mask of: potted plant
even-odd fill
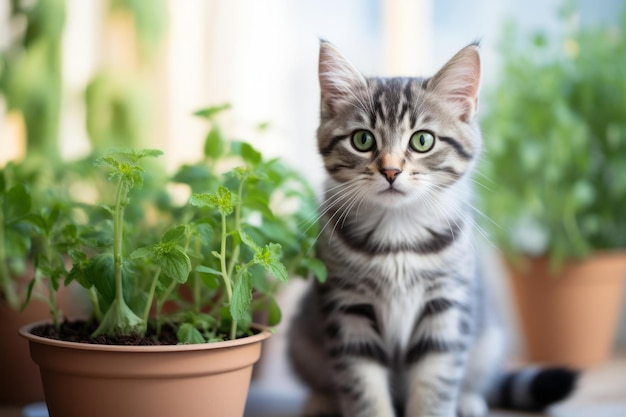
[[[619,314],[626,270],[626,218],[624,210],[626,206],[626,100],[626,79],[622,70],[626,65],[626,13],[622,13],[620,26],[579,29],[573,26],[562,35],[535,35],[531,43],[510,30],[501,46],[503,65],[497,85],[492,89],[482,123],[487,148],[481,170],[490,181],[481,190],[484,213],[499,227],[491,227],[492,239],[506,254],[529,360],[587,366],[601,362],[610,354]],[[577,21],[572,13],[564,12],[564,23],[571,25]]]
[[[0,403],[9,404],[24,404],[30,402],[43,400],[43,392],[37,367],[31,362],[27,343],[17,333],[20,327],[36,320],[41,320],[50,316],[51,308],[71,315],[83,312],[83,306],[75,300],[70,304],[69,299],[80,295],[77,286],[67,288],[63,285],[55,289],[55,304],[50,306],[47,285],[28,286],[35,274],[47,273],[48,267],[54,265],[56,261],[48,262],[45,248],[49,241],[44,240],[46,231],[38,228],[44,224],[47,214],[35,210],[33,206],[43,201],[52,202],[56,193],[51,185],[54,181],[44,180],[50,173],[34,160],[29,158],[20,162],[10,162],[0,170],[0,349],[3,353],[0,357],[0,374],[5,375],[0,381]],[[29,290],[33,298],[33,302],[24,305]],[[33,191],[38,195],[33,197]]]
[[[35,162],[49,167],[59,162],[58,131],[61,96],[61,40],[65,17],[65,5],[63,1],[44,1],[27,5],[19,2],[7,4],[7,27],[12,27],[19,22],[19,28],[6,33],[7,37],[0,51],[0,100],[6,104],[6,117],[24,128],[24,141],[28,146],[28,154],[24,160],[9,163],[0,171],[0,201],[2,206],[0,216],[0,352],[0,374],[4,376],[0,381],[0,404],[18,404],[43,400],[43,394],[37,370],[28,356],[28,344],[17,335],[17,329],[30,321],[47,317],[47,305],[43,302],[34,302],[24,311],[19,310],[25,298],[25,289],[35,269],[29,255],[30,245],[29,226],[22,218],[29,210],[32,189],[26,186],[24,174],[32,175]],[[7,138],[2,137],[3,154]]]
[[[178,205],[158,193],[134,194],[142,185],[145,162],[162,154],[156,150],[114,151],[97,160],[115,184],[114,201],[108,206],[68,203],[76,210],[73,214],[57,221],[63,248],[73,260],[72,269],[61,274],[66,282],[77,281],[90,292],[94,313],[87,321],[64,321],[26,326],[20,333],[29,340],[32,358],[40,367],[50,416],[169,416],[173,415],[200,416],[210,413],[225,416],[242,416],[253,364],[259,359],[261,341],[271,335],[267,328],[252,326],[253,313],[262,312],[270,328],[280,320],[280,310],[274,298],[278,283],[286,280],[290,274],[314,271],[322,280],[324,271],[309,249],[317,233],[313,230],[302,233],[299,227],[303,216],[309,216],[313,196],[305,182],[277,160],[266,160],[249,143],[225,141],[214,117],[224,107],[215,107],[197,113],[209,119],[213,126],[207,138],[203,161],[183,167],[173,178],[174,182],[187,184],[192,193],[187,203]],[[276,216],[270,205],[277,194],[296,200],[302,209]],[[224,163],[237,165],[223,173],[216,170]],[[166,188],[166,183],[151,187],[154,192]]]

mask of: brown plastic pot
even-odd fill
[[[527,259],[519,266],[509,265],[513,294],[516,305],[525,347],[525,360],[531,362],[566,365],[583,368],[599,364],[607,360],[612,353],[622,302],[626,272],[626,252],[600,252],[583,261],[568,261],[556,272],[551,272],[548,258]]]
[[[44,302],[34,301],[22,312],[15,310],[4,304],[0,304],[0,362],[0,404],[22,405],[31,402],[43,401],[44,397],[38,369],[30,358],[27,341],[18,336],[18,330],[23,326],[36,320],[41,320],[49,316],[48,307]]]
[[[15,310],[0,301],[0,404],[9,405],[22,405],[33,402],[44,401],[44,395],[38,368],[31,360],[27,341],[20,337],[18,332],[21,327],[36,321],[44,320],[50,316],[49,307],[45,302],[36,299],[32,299],[24,311]],[[75,299],[82,294],[76,294],[75,287],[66,288],[61,288],[58,294],[58,302],[64,313],[74,316],[88,314],[88,309]],[[27,285],[28,281],[24,278],[23,285]]]
[[[114,346],[77,343],[54,340],[31,335],[30,330],[40,322],[21,328],[20,334],[28,340],[32,358],[39,366],[50,417],[135,417],[139,416],[162,417],[182,416],[189,417],[217,416],[222,417],[242,417],[244,410],[253,366],[260,357],[262,341],[270,336],[270,332],[264,331],[256,335],[231,341],[189,345],[161,346]]]

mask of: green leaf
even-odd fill
[[[88,279],[86,275],[86,270],[89,264],[89,261],[84,253],[77,250],[73,249],[68,251],[73,263],[72,267],[67,276],[65,282],[66,286],[73,281],[78,282],[84,289],[89,289],[93,286],[93,282]]]
[[[203,245],[207,245],[211,242],[213,235],[213,228],[207,223],[200,223],[195,225],[194,234],[198,236]]]
[[[25,299],[20,308],[20,311],[24,311],[30,302],[31,299],[34,286],[36,283],[36,279],[32,279],[27,287],[27,290]]]
[[[234,153],[240,156],[244,161],[253,166],[259,165],[262,161],[262,156],[260,152],[256,150],[253,146],[246,142],[234,142],[231,144],[231,148]]]
[[[206,183],[210,181],[214,177],[209,168],[205,165],[183,165],[173,177],[172,181],[186,184],[190,185],[198,183]]]
[[[186,227],[185,225],[180,225],[171,228],[167,231],[163,237],[162,236],[161,242],[176,242],[182,238],[185,235]]]
[[[270,297],[269,301],[269,305],[267,307],[267,311],[268,315],[267,317],[268,323],[267,321],[268,326],[276,326],[281,322],[282,318],[282,313],[279,305],[274,297]]]
[[[205,273],[215,275],[222,276],[222,272],[212,268],[203,265],[199,265],[196,267],[196,271],[201,273]]]
[[[320,283],[324,283],[327,278],[327,269],[324,263],[320,260],[316,258],[307,258],[303,259],[301,263],[305,266],[305,268],[311,271]]]
[[[143,335],[146,329],[146,323],[131,310],[125,302],[123,298],[119,300],[115,298],[106,312],[99,326],[91,337],[96,337],[102,334],[114,336],[128,336],[136,333]]]
[[[8,223],[25,216],[31,210],[31,195],[27,188],[23,185],[19,184],[12,187],[5,195],[2,208],[5,220]]]
[[[225,146],[225,142],[219,128],[216,124],[209,132],[206,138],[204,146],[204,155],[208,157],[213,158],[214,160],[219,158],[223,155]]]
[[[86,271],[85,277],[91,285],[93,285],[104,299],[110,302],[115,298],[115,282],[113,253],[103,253],[92,257]]]
[[[227,215],[231,214],[233,212],[235,203],[235,195],[227,188],[223,186],[219,186],[216,193],[194,193],[189,200],[190,204],[199,207],[210,207],[217,208],[222,214]]]
[[[199,276],[200,278],[205,287],[209,289],[214,290],[218,289],[220,287],[221,279],[217,277],[217,274],[211,273],[201,273],[200,271]],[[220,271],[217,271],[213,270],[213,271],[218,272]]]
[[[214,106],[199,110],[193,113],[196,116],[211,120],[218,114],[226,110],[231,108],[230,104],[221,104],[223,105]]]
[[[271,274],[278,279],[284,282],[288,281],[288,273],[286,268],[279,258],[281,245],[274,243],[270,243],[254,255],[254,262],[260,264]]]
[[[150,259],[154,258],[155,254],[155,246],[157,245],[154,245],[150,246],[139,248],[135,250],[131,253],[129,257],[134,260],[139,259],[145,258]]]
[[[177,339],[180,344],[199,344],[207,342],[202,335],[199,330],[189,323],[183,323],[179,328],[177,332]]]
[[[102,160],[111,166],[114,167],[120,163],[120,159],[127,160],[135,163],[143,159],[148,157],[153,158],[163,155],[163,151],[156,149],[112,149],[106,154],[108,155],[99,159]],[[95,163],[98,164],[98,159]],[[112,157],[116,156],[117,158]]]
[[[243,230],[239,230],[239,235],[243,243],[254,251],[254,252],[258,252],[260,249],[259,245],[245,232]]]
[[[244,271],[235,283],[230,309],[231,314],[234,320],[241,320],[247,315],[252,298],[252,277],[248,271]]]
[[[186,253],[176,247],[175,249],[162,253],[157,259],[157,263],[164,274],[180,283],[184,283],[186,282],[191,271],[191,262]]]

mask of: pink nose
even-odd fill
[[[381,168],[380,170],[381,174],[385,177],[390,184],[393,183],[396,178],[402,171],[401,169],[397,168]]]

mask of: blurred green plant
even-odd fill
[[[136,49],[129,52],[135,56],[137,68],[126,68],[122,71],[115,71],[115,65],[99,70],[89,82],[85,91],[86,117],[86,125],[89,138],[95,154],[101,154],[107,149],[114,147],[138,147],[148,136],[154,118],[153,93],[146,84],[167,30],[167,3],[163,0],[108,0],[108,19],[121,14],[128,14],[132,22],[132,33],[125,34],[136,38]]]
[[[32,200],[29,189],[23,184],[13,179],[14,165],[10,163],[0,171],[0,299],[6,302],[8,306],[16,310],[20,307],[22,300],[15,277],[23,275],[25,271],[25,264],[31,245],[28,223],[24,220],[31,210]]]
[[[168,22],[167,13],[167,4],[165,0],[110,0],[110,6],[109,8],[111,12],[122,11],[129,13],[133,19],[135,31],[138,42],[138,53],[144,61],[150,62],[157,53],[167,29]]]
[[[626,8],[621,14],[619,24],[597,27],[577,28],[574,8],[566,7],[562,15],[563,30],[557,35],[535,34],[531,38],[521,37],[514,27],[509,27],[500,48],[503,64],[497,86],[485,95],[485,111],[482,121],[486,150],[480,170],[490,182],[481,191],[484,212],[498,227],[489,224],[495,242],[510,255],[523,254],[534,256],[549,255],[555,267],[566,259],[583,257],[594,251],[626,247],[626,37]]]
[[[58,143],[61,106],[62,78],[61,48],[62,44],[62,36],[65,20],[65,0],[42,0],[30,2],[11,0],[10,5],[10,23],[13,28],[22,27],[14,35],[6,49],[0,52],[0,93],[4,96],[9,110],[19,110],[23,116],[26,128],[28,153],[43,157],[48,161],[54,163],[59,160],[59,148]]]

